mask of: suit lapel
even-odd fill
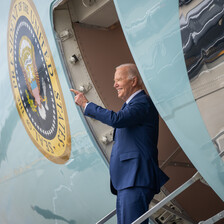
[[[113,137],[113,141],[115,138],[116,128],[114,128]],[[121,110],[123,110],[127,104],[125,103],[127,102],[125,102],[122,107]]]

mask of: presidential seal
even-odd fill
[[[20,117],[27,132],[35,145],[43,155],[53,162],[61,164],[66,162],[70,158],[71,144],[71,139],[67,113],[57,73],[53,59],[44,30],[35,6],[31,0],[13,0],[11,6],[8,24],[8,54],[9,72],[13,94]]]

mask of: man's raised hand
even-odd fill
[[[88,101],[86,97],[85,97],[83,93],[73,89],[71,89],[69,90],[75,94],[75,95],[74,99],[76,104],[82,107],[83,108],[85,108],[86,104],[87,102],[88,104]]]

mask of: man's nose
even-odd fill
[[[114,82],[114,88],[116,88],[118,86],[116,82]]]

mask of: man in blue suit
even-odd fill
[[[142,83],[136,65],[132,64],[124,64],[116,68],[114,79],[114,86],[117,91],[118,97],[125,101],[124,105],[120,111],[116,112],[105,109],[93,103],[89,103],[85,96],[81,93],[75,90],[71,90],[76,94],[75,99],[76,104],[83,107],[85,115],[93,118],[113,127],[114,127],[114,142],[110,160],[111,192],[117,194],[117,216],[118,224],[130,224],[148,210],[148,206],[154,195],[160,191],[160,187],[169,179],[158,167],[158,152],[157,148],[158,136],[158,124],[159,122],[158,113],[149,96],[142,89]],[[148,223],[147,219],[144,223]]]

